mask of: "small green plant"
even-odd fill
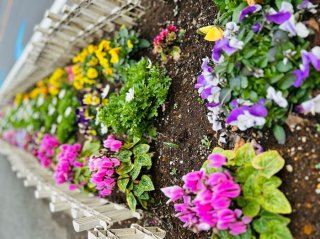
[[[158,114],[158,108],[165,102],[170,85],[171,79],[157,66],[151,65],[146,59],[142,59],[136,64],[126,69],[124,73],[124,84],[119,93],[112,93],[109,99],[109,102],[101,111],[99,115],[100,121],[102,123],[106,126],[112,128],[115,133],[119,135],[123,134],[127,134],[132,137],[140,138],[145,134],[155,138],[156,134],[156,131],[152,121]]]
[[[146,173],[151,169],[152,163],[152,158],[153,154],[149,152],[150,146],[147,144],[142,143],[138,143],[138,139],[134,142],[129,144],[124,145],[124,150],[121,150],[118,154],[114,155],[121,161],[120,167],[116,171],[119,176],[117,182],[118,187],[126,196],[127,204],[131,210],[135,210],[138,202],[143,208],[147,209],[148,203],[154,201],[148,193],[155,190],[151,177]]]
[[[202,139],[201,140],[201,144],[206,147],[209,148],[211,147],[211,141],[208,137],[207,135],[204,135]]]
[[[320,124],[316,124],[316,128],[317,132],[319,132],[320,134]]]

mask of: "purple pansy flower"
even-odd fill
[[[254,33],[256,33],[260,32],[261,28],[262,28],[262,24],[258,22],[256,23],[253,25],[252,24],[252,28],[251,28]]]
[[[259,11],[262,9],[261,5],[257,4],[255,5],[249,6],[243,9],[240,14],[239,19],[240,22],[244,20],[243,19],[249,15]]]
[[[277,12],[272,8],[270,9],[268,15],[267,13],[266,18],[268,22],[272,22],[280,25],[289,20],[292,15],[293,11],[293,7],[291,3],[286,2],[282,2],[280,10]]]
[[[233,38],[230,40],[226,38],[222,38],[224,39],[219,40],[216,42],[212,52],[212,57],[213,61],[217,63],[221,63],[223,60],[222,52],[224,52],[229,56],[233,54],[240,49],[242,49],[244,44],[243,42],[235,38]]]
[[[320,113],[320,95],[317,95],[317,96],[313,98],[310,100],[306,101],[299,105],[295,107],[295,111],[299,113],[307,114],[310,113],[313,115],[317,114],[315,113]]]

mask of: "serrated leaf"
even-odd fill
[[[254,157],[252,161],[252,165],[255,169],[259,170],[259,173],[267,178],[270,178],[284,167],[285,162],[284,160],[277,151],[268,151]]]
[[[132,211],[135,211],[136,209],[137,201],[133,193],[131,192],[130,192],[126,194],[126,200],[129,207]]]

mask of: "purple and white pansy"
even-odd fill
[[[267,90],[267,96],[266,98],[270,100],[275,102],[276,104],[282,108],[286,108],[288,106],[288,102],[287,101],[283,96],[281,91],[276,91],[271,85]]]
[[[317,114],[315,113],[320,113],[320,95],[315,96],[317,97],[312,98],[312,99],[302,103],[295,108],[296,112],[306,114],[311,113],[313,115]]]
[[[303,0],[301,4],[299,6],[298,4],[298,9],[301,10],[305,10],[310,12],[314,14],[318,12],[317,11],[316,8],[319,6],[312,3],[308,0]]]
[[[298,36],[304,38],[305,38],[309,35],[309,31],[306,26],[302,23],[300,22],[296,22],[294,11],[292,4],[287,2],[282,2],[280,10],[277,12],[272,7],[266,15],[266,18],[267,22],[272,23],[278,24],[280,29],[289,33],[290,36]]]
[[[243,131],[256,126],[262,126],[265,124],[266,120],[266,116],[268,115],[268,111],[264,105],[265,101],[266,100],[262,99],[256,104],[250,106],[248,105],[244,105],[238,106],[232,110],[226,120],[227,125],[237,126],[241,131]]]
[[[244,20],[244,19],[250,15],[259,11],[262,9],[261,5],[257,4],[255,5],[249,6],[245,8],[240,12],[239,21],[240,22]]]
[[[223,62],[224,60],[223,54],[221,53],[224,53],[229,56],[230,56],[239,50],[240,50],[243,48],[244,44],[243,42],[234,37],[230,38],[232,39],[224,38],[223,39],[216,41],[216,42],[212,52],[212,60],[216,63],[218,64]]]

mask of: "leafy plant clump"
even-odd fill
[[[209,101],[207,105],[209,112],[208,117],[215,131],[221,130],[223,120],[226,125],[236,126],[242,131],[252,127],[266,127],[273,128],[274,135],[280,143],[285,143],[285,132],[282,127],[290,113],[295,109],[300,113],[299,106],[313,97],[320,83],[317,73],[320,69],[318,65],[320,58],[320,47],[311,47],[307,38],[315,32],[310,25],[306,25],[303,17],[305,12],[317,12],[315,5],[286,1],[265,1],[259,5],[262,1],[248,1],[249,5],[242,1],[229,1],[225,2],[217,1],[220,7],[226,10],[219,19],[216,26],[210,26],[199,29],[202,33],[206,35],[206,39],[215,42],[212,52],[211,58],[204,58],[202,66],[202,73],[198,78],[196,86],[202,99]]]
[[[280,214],[288,214],[292,211],[291,206],[284,194],[278,188],[282,182],[275,174],[283,168],[284,164],[284,160],[277,151],[268,151],[263,153],[257,154],[251,144],[245,144],[234,150],[224,150],[221,148],[215,148],[209,156],[207,161],[203,165],[202,170],[198,171],[192,172],[183,177],[184,187],[175,186],[162,189],[166,196],[175,204],[175,208],[181,221],[185,222],[187,227],[195,232],[212,230],[212,239],[220,239],[271,238],[292,239],[292,236],[287,226],[290,220]],[[187,220],[190,215],[192,220]],[[188,210],[189,214],[185,214]]]
[[[153,124],[153,120],[158,114],[158,108],[165,102],[168,92],[170,86],[171,80],[158,66],[153,65],[145,59],[141,59],[136,65],[131,66],[125,70],[123,74],[124,78],[124,85],[118,93],[114,93],[110,95],[108,103],[102,109],[99,113],[99,121],[108,127],[111,127],[114,132],[119,135],[124,134],[128,134],[131,138],[135,137],[140,138],[144,135],[148,135],[152,137],[156,136],[155,128]]]
[[[119,176],[117,182],[117,184],[120,190],[121,191],[126,194],[126,198],[128,205],[131,210],[135,210],[138,203],[144,208],[147,209],[148,203],[154,201],[148,192],[154,191],[155,189],[151,178],[148,173],[152,166],[152,158],[153,154],[149,152],[150,148],[149,144],[141,143],[136,139],[133,143],[125,144],[121,150],[115,155],[121,162],[120,166],[116,171]]]

